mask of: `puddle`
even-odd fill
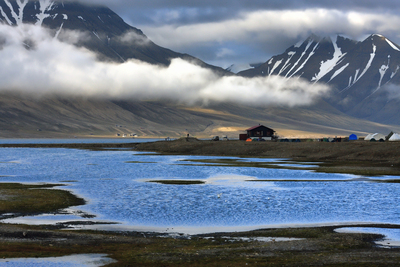
[[[47,258],[32,258],[10,259],[0,259],[0,266],[10,267],[39,266],[41,267],[46,266],[71,267],[75,266],[90,267],[98,267],[107,265],[112,263],[116,263],[116,261],[110,258],[107,258],[107,255],[103,254],[82,254],[78,255],[74,255],[61,257]]]

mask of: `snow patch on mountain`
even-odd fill
[[[336,67],[337,65],[345,54],[343,54],[337,43],[338,41],[338,37],[337,35],[335,41],[332,41],[332,42],[334,49],[334,53],[332,59],[329,59],[321,62],[320,69],[319,73],[314,76],[311,81],[317,82]],[[340,70],[342,71],[345,69],[343,68]],[[334,73],[337,75],[341,72],[337,73]],[[330,78],[333,79],[334,77]]]
[[[376,50],[377,48],[375,44],[373,44],[373,51],[370,55],[370,59],[367,64],[365,68],[361,74],[355,82],[357,82],[368,70],[370,68],[373,61],[376,55]]]
[[[2,7],[0,5],[0,12],[1,14],[5,19],[10,26],[12,26],[14,23],[9,19],[7,15],[4,11]]]
[[[400,51],[400,49],[394,44],[389,40],[385,38],[386,42],[394,49],[398,51]]]
[[[292,77],[302,69],[303,69],[305,65],[309,60],[315,53],[315,51],[319,45],[319,43],[317,43],[314,47],[312,51],[310,52],[308,56],[302,64],[294,73],[289,76],[290,79]],[[299,58],[299,61],[295,63],[297,65],[300,60]],[[287,73],[289,74],[292,70]],[[306,48],[305,53],[307,50]],[[311,40],[310,42],[312,43]],[[303,55],[302,56],[303,58]]]
[[[279,75],[284,71],[291,65],[289,64],[292,58],[296,53],[297,52],[292,51],[290,52],[288,52],[288,57],[287,61],[286,61],[281,69],[280,68]],[[280,65],[276,65],[273,67],[277,67]],[[271,71],[271,74],[273,74],[273,71]],[[283,61],[281,60],[279,64]]]
[[[394,73],[393,71],[390,77],[392,80],[395,75],[396,75],[400,68],[400,66],[396,66],[398,67],[396,69]]]
[[[339,69],[336,71],[335,72],[330,79],[329,82],[332,80],[346,69],[350,64],[351,63],[347,63],[347,64],[343,66]]]
[[[24,9],[27,4],[28,4],[28,0],[16,0],[17,6],[18,4],[18,9],[17,11],[13,8],[12,3],[8,0],[4,0],[5,4],[7,5],[10,10],[12,18],[15,20],[17,25],[22,25],[23,23],[23,19]],[[18,15],[17,13],[18,11]],[[4,17],[6,17],[5,15]],[[12,25],[11,23],[10,25]]]
[[[373,52],[370,54],[370,58],[364,69],[359,76],[360,70],[361,69],[357,69],[353,80],[351,76],[350,78],[348,87],[347,87],[341,91],[344,91],[348,89],[354,85],[355,83],[361,79],[371,66],[372,63],[376,55],[376,50],[377,48],[375,44],[372,44],[373,48]]]
[[[56,34],[54,38],[57,39],[61,32],[63,28],[64,24],[64,22],[63,22],[60,27],[58,31],[57,30]]]
[[[282,59],[276,62],[275,63],[271,70],[270,69],[269,75],[273,74],[276,68],[279,67],[279,66],[282,62],[283,60]]]
[[[40,0],[40,12],[37,16],[38,21],[37,19],[36,25],[38,25],[42,26],[44,19],[45,19],[51,16],[50,15],[45,13],[49,11],[53,8],[54,2],[55,1],[49,0]]]
[[[380,78],[378,85],[378,90],[381,86],[381,84],[384,77],[386,73],[389,68],[390,62],[390,54],[388,57],[388,61],[387,65],[382,65],[380,69],[379,68]]]
[[[101,39],[98,34],[97,32],[94,31],[92,32],[100,41]]]
[[[312,44],[314,42],[311,40],[309,40],[308,44],[307,44],[305,49],[302,53],[300,57],[297,62],[295,62],[291,69],[288,72],[285,77],[288,77],[288,76],[295,68],[307,53],[307,51]],[[293,76],[299,69],[296,69],[298,70],[291,75],[290,74],[289,78]]]

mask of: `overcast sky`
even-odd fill
[[[142,30],[149,38],[159,45],[176,51],[190,54],[210,63],[223,67],[227,67],[231,64],[264,62],[274,55],[282,53],[290,46],[307,37],[312,33],[319,35],[330,35],[341,34],[355,39],[360,40],[373,33],[381,33],[396,43],[400,43],[400,9],[397,1],[393,0],[317,0],[204,0],[200,1],[170,0],[80,0],[87,3],[105,4],[121,16],[131,25]]]

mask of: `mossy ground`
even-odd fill
[[[65,208],[85,204],[84,200],[67,191],[58,189],[50,189],[60,185],[55,184],[35,185],[24,184],[2,183],[0,186],[0,195],[2,196],[0,199],[0,215],[6,213],[21,214],[30,214],[52,212]]]

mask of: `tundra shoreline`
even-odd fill
[[[73,143],[51,144],[0,144],[0,148],[14,147],[21,148],[69,148],[82,149],[121,148],[169,154],[204,155],[221,156],[255,157],[278,158],[290,158],[294,160],[306,159],[312,161],[316,161],[371,160],[386,161],[396,163],[400,163],[399,153],[400,142],[372,142],[364,141],[342,142],[301,142],[297,143],[285,142],[259,142],[255,141],[251,142],[239,141],[217,141],[201,140],[193,138],[180,138],[180,139],[169,141],[118,143]]]

